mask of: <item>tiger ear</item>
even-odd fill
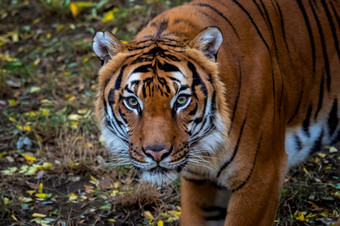
[[[106,64],[110,59],[121,51],[125,48],[124,44],[114,35],[112,33],[105,31],[107,32],[97,32],[94,37],[93,40],[92,46],[93,50],[98,57],[99,57],[102,62],[102,64]]]
[[[219,28],[214,26],[211,26],[204,29],[191,41],[191,45],[195,48],[199,49],[200,50],[208,57],[216,61],[218,51],[222,43],[223,39],[222,33],[220,29]]]

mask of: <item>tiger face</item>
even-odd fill
[[[217,74],[216,54],[222,41],[222,34],[215,26],[202,31],[194,40],[178,40],[174,38],[154,38],[133,41],[126,45],[122,44],[116,37],[107,32],[98,32],[94,38],[93,49],[104,64],[100,71],[99,88],[97,104],[97,114],[101,122],[103,136],[108,147],[119,164],[131,163],[135,168],[141,171],[143,179],[157,185],[168,183],[176,178],[179,172],[191,165],[198,165],[208,155],[218,150],[224,142],[223,136],[226,123],[222,120],[221,113],[224,109],[219,104],[223,94],[215,92],[221,84],[218,79]]]

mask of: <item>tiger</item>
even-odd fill
[[[180,225],[273,225],[276,215],[286,172],[326,145],[333,144],[340,140],[339,108],[340,92],[340,50],[339,43],[340,31],[339,2],[335,0],[252,0],[194,0],[164,12],[154,18],[137,34],[135,39],[125,44],[110,32],[96,32],[92,45],[93,50],[102,62],[99,72],[99,80],[96,104],[96,112],[105,144],[119,163],[132,165],[140,173],[141,179],[157,186],[166,185],[180,176],[181,204],[182,211]]]

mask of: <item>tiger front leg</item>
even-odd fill
[[[280,150],[276,149],[276,153],[273,153],[275,149],[271,148],[266,150],[264,149],[259,150],[259,155],[252,173],[250,177],[243,186],[233,191],[229,204],[224,226],[242,226],[246,225],[267,226],[273,225],[279,203],[280,195],[286,171],[287,156],[285,153],[283,148]]]
[[[194,226],[212,225],[216,226],[219,225],[223,226],[225,218],[227,212],[226,210],[230,196],[230,192],[222,190],[216,189],[218,188],[209,181],[201,180],[189,180],[182,177],[181,180],[181,205],[182,209],[181,220],[181,225],[196,225]]]

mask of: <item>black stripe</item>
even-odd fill
[[[302,143],[300,139],[297,135],[298,134],[294,134],[294,139],[296,144],[296,148],[299,152],[302,148]]]
[[[330,72],[330,68],[328,56],[326,46],[326,44],[323,31],[318,17],[316,13],[312,2],[309,0],[314,17],[317,24],[318,29],[319,33],[321,39],[322,49],[324,60],[326,73],[327,89],[329,92],[330,90],[330,85],[331,81]]]
[[[288,124],[294,119],[298,112],[300,108],[303,96],[303,86],[300,91],[299,99],[295,110],[293,114],[290,119],[289,118]]]
[[[259,29],[257,25],[254,21],[250,14],[249,13],[237,0],[233,0],[234,3],[237,4],[237,5],[247,16],[253,25],[261,39],[265,45],[270,55],[270,49],[262,34]]]
[[[108,97],[108,101],[110,106],[111,106],[115,103],[114,96],[114,90],[112,89],[110,89]]]
[[[220,168],[217,174],[217,179],[220,176],[223,171],[233,160],[238,150],[240,143],[243,132],[244,127],[247,120],[247,114],[241,126],[240,131],[237,142],[236,144],[232,155]]]
[[[126,125],[127,123],[128,125],[128,122],[125,117],[125,116],[124,112],[123,114],[120,107],[118,110],[121,118],[122,118]]]
[[[208,92],[206,87],[204,83],[198,73],[195,66],[189,60],[188,65],[189,70],[192,72],[193,79],[192,80],[192,85],[191,87],[193,94],[194,92],[197,98],[197,96],[195,92],[195,87],[201,85],[201,91],[203,92],[204,96],[204,104],[203,115],[205,112],[207,102]]]
[[[304,7],[301,1],[302,0],[297,0],[297,2],[298,4],[305,21],[306,27],[308,31],[310,41],[311,49],[312,47],[312,52],[313,70],[313,75],[315,75],[315,65],[316,59],[315,46],[313,34],[311,26],[309,21],[308,16]]]
[[[328,120],[329,135],[332,136],[334,133],[337,127],[339,122],[338,113],[338,107],[337,98],[335,98],[333,104],[332,108],[329,115]]]
[[[336,32],[336,29],[331,15],[327,5],[325,1],[326,0],[321,0],[321,2],[326,13],[329,23],[330,27],[331,27],[332,33],[333,38],[335,47],[338,54],[338,57],[340,57],[339,43],[338,40]]]
[[[115,90],[118,90],[120,88],[123,74],[126,66],[125,64],[121,69],[119,74],[116,80],[115,85]]]
[[[200,13],[205,16],[209,18],[211,20],[215,22],[216,22],[216,19],[212,17],[212,16],[201,10],[199,10],[199,14]]]
[[[321,110],[323,101],[324,84],[324,74],[322,74],[320,85],[319,96],[319,98],[317,110],[315,114],[314,119],[316,120],[320,110]]]
[[[207,221],[216,221],[223,220],[225,219],[227,215],[227,211],[226,208],[217,206],[210,206],[208,207],[201,207],[201,209],[205,212],[209,214],[213,214],[210,216],[206,216],[203,218]]]
[[[230,26],[234,32],[238,39],[239,39],[239,36],[235,28],[228,18],[225,16],[218,10],[212,6],[208,4],[202,3],[198,3],[200,4],[196,4],[197,6],[210,8],[212,10],[222,17]]]
[[[282,35],[285,45],[290,61],[292,61],[291,58],[290,51],[288,45],[286,36],[286,32],[283,16],[279,3],[278,4],[277,0],[274,0],[274,2],[278,10],[280,19],[281,29]]]
[[[336,11],[332,2],[330,2],[332,10],[336,18],[338,25],[339,27],[340,25],[340,18]]]
[[[275,32],[273,26],[271,22],[270,17],[266,8],[265,5],[262,0],[260,0],[262,6],[265,14],[265,16],[269,25],[270,33],[272,37],[272,39],[274,43],[274,49],[277,57],[279,57],[278,51],[277,49],[277,45],[275,37]]]
[[[322,129],[319,136],[318,137],[315,141],[312,149],[311,153],[314,153],[321,150],[322,146],[322,139],[324,134],[324,130]]]
[[[240,97],[242,82],[242,70],[240,64],[239,59],[237,59],[238,65],[238,75],[239,79],[238,83],[239,85],[236,98],[233,109],[232,118],[231,116],[231,121],[228,133],[230,136],[230,134],[232,130],[233,125],[236,113],[237,108],[238,106],[238,102]]]
[[[166,72],[180,72],[179,68],[173,65],[166,62],[163,63],[165,64],[163,64],[158,61],[158,65],[157,63],[158,68]]]
[[[168,26],[168,21],[165,21],[161,22],[161,23],[159,27],[158,31],[156,35],[156,37],[160,37],[162,33]]]
[[[196,114],[198,107],[197,101],[195,107],[191,112],[190,110],[189,115],[191,115],[191,116]]]
[[[272,76],[273,96],[273,100],[274,104],[273,105],[274,111],[275,113],[276,105],[275,98],[276,100],[275,93],[275,79],[272,64],[272,58],[269,46],[265,40],[261,32],[253,19],[249,13],[237,0],[233,0],[234,3],[246,14],[253,25],[262,41],[265,45],[267,49],[268,53],[270,57],[271,64]],[[273,119],[275,120],[276,113],[275,115],[274,113],[274,117]]]
[[[311,116],[312,110],[312,105],[309,105],[306,116],[305,120],[303,122],[303,126],[302,124],[303,130],[309,138],[310,136],[309,128]]]
[[[136,73],[143,73],[150,72],[152,67],[152,66],[151,64],[148,64],[140,66],[135,69],[134,70],[131,74]]]
[[[247,177],[239,186],[234,189],[232,189],[232,192],[235,192],[240,189],[244,187],[245,185],[249,180],[252,174],[256,164],[256,161],[258,153],[259,152],[262,139],[262,136],[261,136],[258,142],[257,148],[255,153],[255,157],[254,158],[252,167]]]

